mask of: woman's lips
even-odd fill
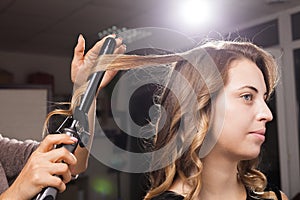
[[[263,129],[262,129],[255,131],[251,131],[250,134],[254,136],[263,141],[265,140],[265,131],[267,130]]]

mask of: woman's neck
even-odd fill
[[[238,161],[228,160],[223,157],[217,157],[209,155],[202,160],[203,164],[203,170],[201,174],[201,183],[202,185],[199,200],[220,200],[226,199],[237,200],[246,199],[247,194],[244,185],[240,181],[237,174],[237,167]],[[184,196],[190,191],[190,188],[187,184],[183,185],[183,181],[177,178],[170,189],[170,190],[175,192]]]
[[[230,200],[239,199],[246,199],[246,191],[243,185],[238,178],[237,165],[239,161],[230,160],[223,157],[217,157],[208,155],[207,157],[202,160],[203,164],[202,179],[202,186],[200,195],[200,199],[206,199],[204,200],[215,199],[213,200],[222,199],[232,199]]]

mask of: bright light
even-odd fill
[[[183,0],[185,1],[181,1],[181,5],[179,7],[181,13],[184,20],[187,24],[194,25],[198,25],[208,23],[211,19],[213,13],[212,12],[211,6],[209,3],[211,2],[208,0]]]

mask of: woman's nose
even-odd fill
[[[267,102],[263,102],[259,109],[258,109],[259,111],[257,115],[257,119],[260,121],[265,121],[267,122],[272,121],[273,117],[272,113],[267,104],[265,103]]]

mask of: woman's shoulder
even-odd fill
[[[288,198],[278,187],[269,184],[266,188],[265,191],[265,192],[269,193],[268,197],[263,198],[259,197],[261,195],[255,194],[257,193],[250,191],[252,190],[248,190],[247,199],[248,200],[258,199],[265,200],[274,200],[275,197],[275,195],[277,200],[288,200]],[[271,194],[273,195],[270,195]]]
[[[274,192],[278,200],[288,200],[288,198],[285,193],[284,193],[276,186],[272,184],[268,184],[267,188],[266,189],[267,191],[271,191]]]
[[[183,200],[184,198],[184,197],[174,192],[170,191],[166,191],[164,192],[159,195],[152,198],[151,200]]]

